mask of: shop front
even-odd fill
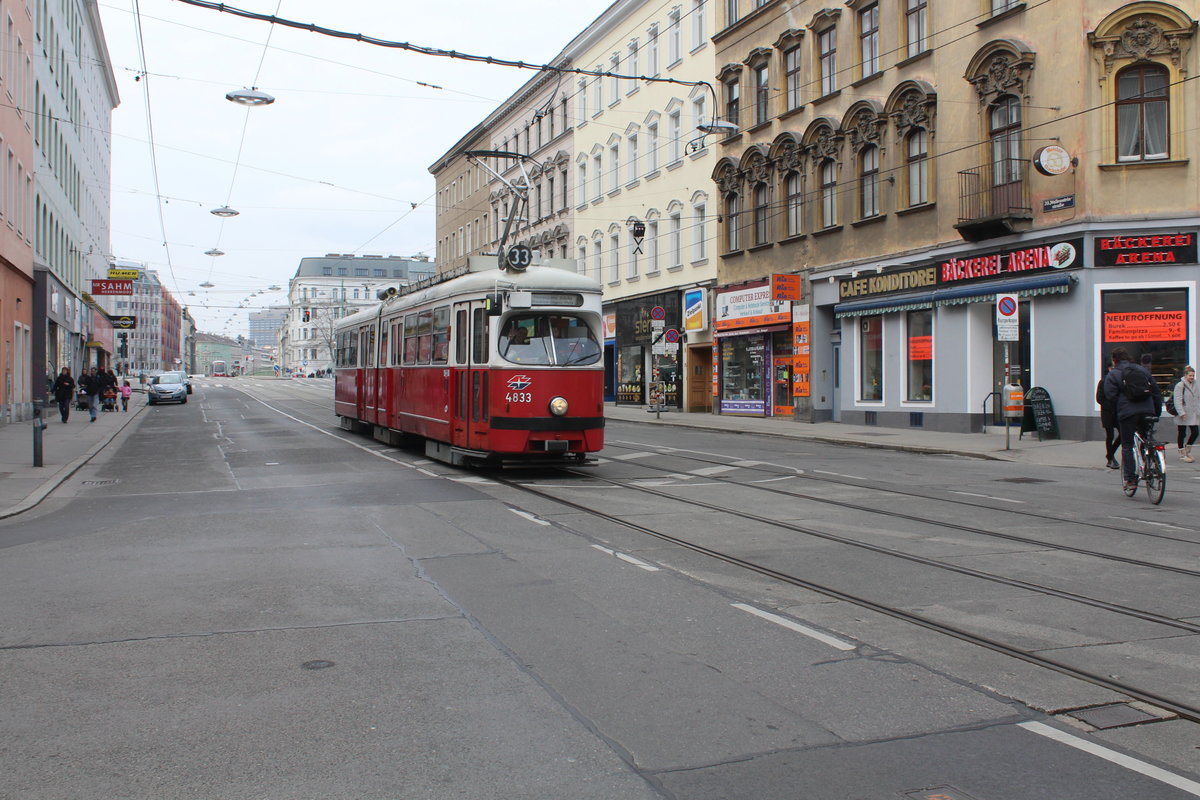
[[[616,320],[615,353],[616,401],[618,405],[641,405],[647,402],[651,385],[662,394],[664,405],[671,408],[681,408],[680,333],[682,325],[682,305],[680,292],[672,291],[618,302],[612,305]]]
[[[771,283],[762,280],[717,289],[714,322],[717,350],[716,409],[722,414],[757,416],[789,415],[793,413],[793,403],[795,359],[792,300],[774,300]]]

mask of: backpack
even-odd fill
[[[1121,394],[1127,399],[1133,402],[1141,401],[1150,397],[1152,393],[1151,384],[1152,378],[1146,370],[1135,365],[1130,365],[1123,368],[1121,375],[1120,386]]]

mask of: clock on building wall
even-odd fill
[[[1034,154],[1033,159],[1034,166],[1041,174],[1050,176],[1064,174],[1074,166],[1074,161],[1066,149],[1058,145],[1049,145],[1038,149]]]

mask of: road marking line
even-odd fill
[[[602,552],[650,572],[661,571],[658,567],[631,556],[594,543],[592,547]]]
[[[1135,758],[1131,757],[1036,721],[1018,723],[1019,727],[1106,760],[1130,770],[1167,784],[1200,798],[1200,783],[1183,777]]]
[[[724,473],[736,470],[739,467],[726,465],[720,465],[709,467],[692,470],[689,474],[697,476],[710,476]]]
[[[791,480],[797,476],[781,476],[779,477],[768,478],[751,481],[752,484],[759,484]]]
[[[816,473],[829,475],[839,477],[848,478],[856,480],[866,480],[865,478],[858,476],[845,474],[822,470],[813,469],[812,472]]]
[[[649,457],[659,454],[655,453],[649,452],[642,452],[636,452],[615,456],[608,457],[614,460],[628,460]]]
[[[1149,520],[1110,515],[1109,518],[1115,520],[1132,522],[1139,524],[1151,525],[1185,531],[1189,531],[1193,529],[1174,525],[1167,523]]]
[[[783,617],[762,610],[747,604],[736,602],[731,604],[734,607],[809,637],[843,651],[850,651],[855,650],[856,646],[840,639]]]
[[[533,514],[528,512],[511,508],[509,510],[513,513],[539,525],[546,526],[551,526],[549,522],[540,518]]]
[[[984,494],[952,490],[952,493],[965,496],[975,497],[1017,504],[1025,504],[1025,501],[1016,500],[1011,498],[993,496]]]
[[[744,460],[742,461],[732,462],[733,466],[737,467],[741,467],[745,468],[757,466],[765,464],[766,462],[757,461],[753,460]]]

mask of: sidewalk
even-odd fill
[[[787,418],[765,418],[676,412],[653,413],[640,406],[619,406],[609,403],[605,409],[606,417],[613,421],[727,431],[865,447],[924,453],[957,454],[976,458],[1065,467],[1103,469],[1103,443],[1056,440],[1038,441],[1035,433],[1019,439],[1019,429],[1011,431],[1011,449],[1006,451],[1004,427],[993,427],[985,434],[961,434],[831,423],[799,423]],[[62,424],[54,405],[43,413],[47,424],[42,437],[43,467],[33,467],[33,424],[29,421],[0,425],[0,520],[31,509],[93,457],[145,409],[145,395],[135,392],[128,412],[100,412],[96,423],[89,423],[89,413],[72,408],[68,424]]]
[[[833,422],[815,423],[796,422],[786,417],[765,418],[678,412],[648,412],[643,406],[621,406],[606,402],[605,411],[607,420],[728,431],[846,445],[935,454],[953,454],[984,459],[1053,466],[1104,469],[1104,445],[1101,441],[1085,442],[1062,440],[1039,441],[1036,433],[1027,433],[1021,439],[1019,425],[1012,428],[1010,434],[1010,449],[1005,449],[1005,430],[1003,426],[989,426],[987,433],[965,434],[928,431],[917,428],[894,428],[854,425]]]
[[[145,405],[145,395],[135,392],[127,411],[100,412],[95,423],[89,422],[89,412],[72,407],[68,423],[63,425],[54,402],[42,412],[47,425],[42,434],[42,467],[33,467],[33,448],[34,426],[31,420],[0,425],[0,519],[14,516],[35,507],[52,491],[85,464],[140,414]]]

